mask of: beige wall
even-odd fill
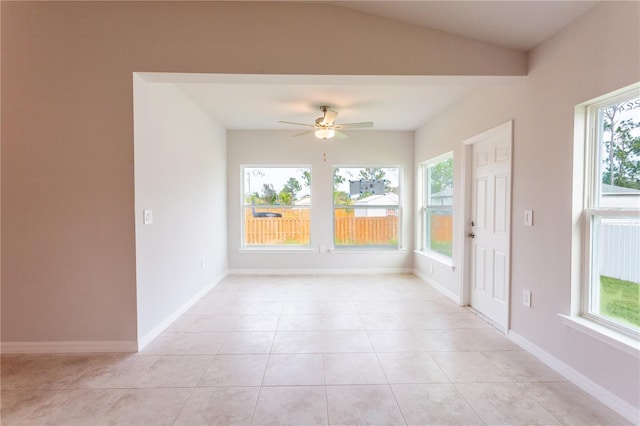
[[[262,74],[393,75],[525,75],[527,55],[387,20],[323,4],[190,2],[2,2],[1,30],[2,184],[2,342],[136,341],[137,333],[134,182],[133,72],[142,71]],[[437,138],[445,139],[458,154],[460,140],[512,118],[515,122],[513,208],[516,219],[525,207],[536,211],[536,226],[526,229],[513,220],[513,294],[526,287],[534,291],[532,310],[513,304],[512,325],[516,332],[628,402],[638,406],[638,360],[564,327],[555,314],[568,312],[570,300],[571,184],[573,105],[638,79],[638,4],[606,2],[530,55],[529,79],[508,89],[482,89],[418,132],[417,163],[436,153],[428,144]],[[329,61],[309,50],[320,44],[327,33],[335,40]],[[601,359],[607,359],[610,370],[598,367]]]
[[[348,272],[362,271],[395,272],[412,270],[413,179],[413,154],[414,132],[375,131],[350,131],[347,139],[339,140],[320,141],[311,135],[292,138],[292,131],[228,131],[228,169],[229,267],[231,271],[259,270],[267,272],[293,270]],[[241,251],[241,166],[246,165],[270,165],[292,164],[307,165],[312,167],[311,251],[292,253]],[[396,166],[402,168],[401,209],[402,219],[401,250],[366,251],[354,249],[338,249],[323,253],[319,252],[320,245],[333,248],[333,169],[338,166]]]
[[[572,201],[574,110],[578,104],[640,80],[639,2],[604,3],[530,53],[530,76],[510,87],[479,90],[430,122],[416,133],[416,163],[452,149],[456,160],[462,159],[462,140],[512,119],[514,123],[512,220],[512,284],[511,325],[513,332],[520,336],[637,409],[640,396],[638,381],[640,366],[637,358],[565,326],[558,314],[570,314],[572,273]],[[534,227],[524,227],[521,219],[525,209],[534,209]],[[532,291],[532,308],[524,307],[520,301],[523,288]],[[453,271],[447,280],[457,288],[461,278]],[[456,185],[460,185],[461,161],[456,161]],[[454,263],[460,266],[460,245],[454,255]],[[423,263],[416,262],[416,268],[423,269]],[[462,217],[459,209],[455,217]]]
[[[323,4],[223,2],[2,2],[2,331],[4,342],[89,341],[131,341],[136,339],[136,292],[132,72],[178,72],[382,75],[509,75],[526,73],[526,54],[339,8]],[[334,41],[330,60],[310,52],[329,33]],[[317,16],[333,16],[328,21]]]

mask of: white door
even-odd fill
[[[470,302],[472,307],[490,319],[503,329],[507,331],[509,312],[510,265],[511,167],[511,122],[472,138],[471,178],[472,182],[471,205],[471,217],[467,227],[469,240],[471,245]]]

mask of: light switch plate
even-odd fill
[[[524,213],[524,225],[527,226],[533,226],[533,210],[525,210]]]
[[[523,290],[523,295],[522,293],[523,299],[523,305],[527,307],[531,307],[531,291],[527,290]]]
[[[152,210],[148,209],[144,209],[143,212],[143,224],[147,225],[153,223],[153,217]]]

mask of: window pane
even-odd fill
[[[245,207],[243,212],[244,228],[244,245],[310,245],[310,212],[311,198],[310,194],[311,174],[310,168],[283,167],[245,167],[243,171],[244,183],[244,203]]]
[[[640,104],[637,88],[626,94],[593,106],[591,119],[596,125],[594,138],[588,141],[589,152],[595,153],[592,167],[591,196],[587,199],[588,215],[591,221],[591,234],[590,249],[587,254],[591,278],[585,289],[588,296],[585,312],[622,327],[638,331],[640,326],[640,233]]]
[[[425,229],[427,233],[426,240],[428,244],[428,248],[436,252],[444,255],[450,257],[452,256],[452,208],[428,208],[426,211],[426,224]]]
[[[399,213],[399,168],[389,167],[370,168],[364,167],[355,167],[351,168],[335,168],[334,173],[334,241],[336,246],[359,246],[366,245],[389,246],[398,246]]]
[[[601,316],[637,330],[640,326],[640,261],[640,216],[630,217],[603,217],[595,216],[593,221],[592,258],[592,272],[593,280],[590,293],[590,313]]]
[[[615,207],[640,207],[637,198],[640,194],[640,97],[635,97],[603,107],[598,109],[598,125],[600,165],[598,173],[599,177],[598,181],[600,185],[598,206]]]
[[[453,223],[453,159],[450,155],[450,157],[438,162],[425,166],[425,204],[423,230],[424,228],[424,248],[449,257],[452,257]]]
[[[335,222],[335,243],[337,246],[344,245],[388,245],[397,246],[398,242],[398,208],[365,208],[355,207],[348,209],[336,208],[334,220]]]

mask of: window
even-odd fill
[[[640,327],[640,247],[640,95],[639,86],[588,105],[587,110],[587,123],[584,214],[585,222],[584,276],[582,292],[582,316],[612,329],[637,338]]]
[[[452,254],[453,230],[453,153],[448,153],[423,163],[422,168],[424,194],[423,199],[422,234],[423,250],[431,251],[450,258]]]
[[[399,247],[398,231],[400,224],[400,186],[399,181],[400,171],[399,167],[339,167],[334,169],[334,240],[336,247],[345,246],[374,246]]]
[[[265,167],[243,167],[243,238],[244,246],[310,246],[311,169],[307,167]]]

